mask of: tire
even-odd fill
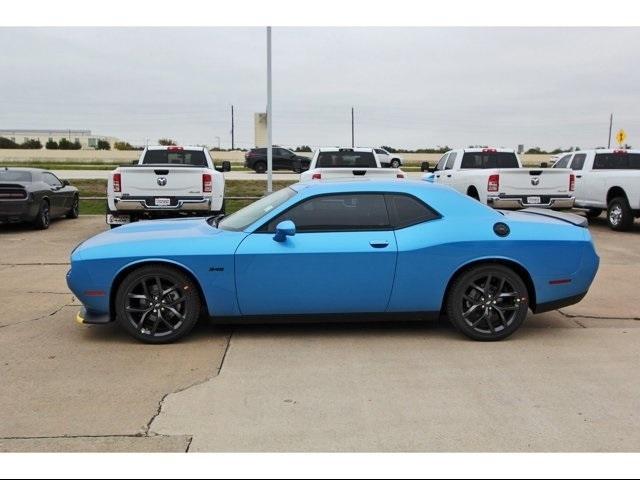
[[[260,161],[255,163],[253,169],[254,169],[256,173],[265,173],[267,169],[267,166],[265,162]]]
[[[393,159],[390,164],[390,167],[396,169],[400,167],[400,161],[397,159]]]
[[[170,343],[185,337],[197,323],[201,310],[201,301],[196,284],[181,271],[173,267],[161,265],[149,265],[135,270],[127,275],[119,286],[115,301],[115,309],[118,323],[133,337],[145,343],[156,344]],[[161,288],[165,295],[159,294]]]
[[[44,230],[49,228],[50,224],[50,206],[48,200],[43,200],[40,205],[39,211],[37,216],[33,223],[34,228],[40,230]]]
[[[592,219],[596,218],[600,216],[603,210],[604,209],[595,208],[591,208],[586,211],[586,214],[587,218]]]
[[[499,264],[484,264],[471,268],[456,278],[450,288],[446,303],[446,311],[449,319],[456,329],[471,339],[481,341],[496,341],[506,338],[515,332],[523,323],[528,313],[529,297],[526,286],[520,276],[511,269]]]
[[[634,216],[626,198],[624,197],[617,197],[608,202],[607,215],[607,220],[611,229],[618,231],[627,231],[631,229],[634,221]]]
[[[79,197],[75,195],[73,202],[72,207],[66,216],[69,219],[77,219],[79,216]]]

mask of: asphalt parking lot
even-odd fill
[[[0,226],[0,379],[0,451],[613,451],[640,451],[640,313],[636,307],[640,282],[640,224],[630,233],[612,233],[601,218],[591,226],[602,265],[589,295],[580,304],[558,311],[529,317],[523,328],[507,341],[486,344],[466,340],[445,323],[300,325],[220,327],[202,323],[185,342],[163,346],[141,345],[114,326],[81,326],[74,321],[78,306],[65,283],[69,252],[77,243],[105,228],[103,216],[86,216],[79,219],[54,221],[48,231],[35,231],[26,226]]]

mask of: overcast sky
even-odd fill
[[[614,112],[614,129],[625,127],[630,145],[640,145],[640,28],[280,28],[273,28],[273,82],[274,143],[292,146],[350,144],[350,107],[356,107],[356,143],[361,146],[391,145],[415,148],[424,146],[485,144],[494,146],[591,147],[606,145],[610,112]],[[253,113],[266,110],[266,36],[264,28],[0,28],[0,128],[90,129],[99,134],[119,137],[137,145],[169,136],[182,143],[217,145],[219,136],[223,147],[230,146],[230,105],[236,105],[236,145],[253,146]]]

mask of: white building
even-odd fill
[[[52,130],[0,129],[0,137],[7,138],[19,144],[21,144],[28,140],[39,140],[44,147],[48,141],[54,141],[59,143],[62,138],[65,138],[72,143],[78,141],[81,145],[83,149],[96,149],[98,140],[107,140],[113,149],[114,142],[120,141],[117,138],[94,134],[89,130],[75,130],[71,129],[63,130]]]

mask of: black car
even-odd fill
[[[273,170],[291,170],[297,173],[308,170],[311,160],[309,157],[298,155],[292,151],[281,147],[273,147]],[[254,170],[258,173],[264,173],[267,169],[267,148],[253,148],[245,154],[245,159],[244,166]]]
[[[52,173],[46,170],[31,168],[18,168],[0,167],[0,222],[28,222],[33,224],[36,229],[48,229],[51,218],[63,216],[70,218],[77,218],[79,214],[79,196],[78,189],[70,185],[67,180],[60,180]]]

